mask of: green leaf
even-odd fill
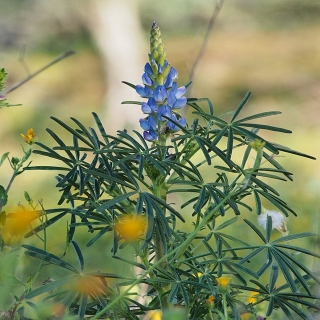
[[[240,103],[236,110],[235,111],[231,120],[231,124],[232,123],[241,111],[246,104],[250,98],[251,94],[251,92],[248,92]]]
[[[81,250],[79,246],[76,242],[72,240],[71,242],[77,255],[78,260],[81,272],[82,270],[83,272],[84,266],[84,260]]]
[[[308,158],[314,160],[316,160],[316,158],[312,156],[302,153],[298,151],[293,150],[287,147],[273,143],[274,146],[280,151],[293,154],[296,155]]]
[[[23,245],[21,246],[28,250],[24,252],[26,253],[25,254],[47,262],[51,264],[54,264],[58,266],[69,270],[78,274],[78,271],[70,264],[63,260],[57,256],[50,253],[41,249],[28,245]]]
[[[123,81],[121,82],[129,86],[134,89],[136,88],[136,85],[135,85],[131,83],[126,81]]]
[[[49,283],[40,287],[29,292],[25,295],[25,299],[31,299],[38,296],[48,292],[50,292],[66,284],[78,276],[76,275],[71,275],[55,281]]]
[[[127,193],[119,195],[120,196],[115,197],[110,200],[108,200],[101,205],[96,209],[99,213],[100,212],[104,210],[106,210],[110,208],[124,200],[128,199],[131,196],[138,193],[136,192],[138,191],[134,191]]]
[[[264,112],[252,115],[241,119],[234,122],[232,123],[236,124],[251,120],[260,118],[267,117],[275,115],[278,115],[282,113],[279,111],[267,111],[269,112]]]
[[[7,203],[8,199],[8,195],[5,188],[1,185],[0,186],[0,199],[1,207],[4,207]]]
[[[106,143],[108,144],[109,143],[109,139],[101,122],[99,117],[98,116],[94,111],[92,114],[99,130],[99,131],[105,142]]]
[[[73,129],[57,118],[55,117],[49,117],[52,119],[60,125],[65,129],[76,137],[87,145],[88,145],[93,148],[95,148],[94,147],[93,143],[89,140],[89,141],[83,137],[80,133]]]
[[[233,130],[231,126],[229,127],[228,136],[227,149],[226,158],[230,160],[231,158],[232,153],[233,149]]]
[[[237,123],[237,127],[239,126],[255,128],[267,130],[278,132],[287,133],[293,133],[291,132],[293,131],[282,128],[266,125],[262,124],[246,123]]]
[[[6,158],[7,159],[10,152],[7,152],[3,154],[0,159],[0,168],[1,166],[4,162]]]
[[[89,247],[94,243],[106,233],[110,231],[112,231],[112,227],[111,226],[107,226],[102,229],[89,241],[88,242],[86,245],[88,247]]]

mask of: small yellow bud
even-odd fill
[[[32,128],[28,129],[28,130],[26,135],[22,134],[20,135],[24,138],[25,142],[29,144],[30,145],[34,144],[37,140],[37,138],[35,134],[33,129]]]
[[[252,140],[249,144],[250,147],[256,150],[258,149],[262,149],[265,146],[266,142],[259,139],[254,139],[256,140]]]

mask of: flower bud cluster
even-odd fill
[[[186,125],[186,119],[181,117],[173,111],[177,109],[180,109],[186,105],[187,99],[184,95],[187,89],[184,86],[179,88],[175,80],[178,76],[177,70],[170,65],[166,59],[166,51],[161,38],[160,29],[154,21],[151,31],[150,46],[149,62],[145,65],[144,72],[142,79],[144,86],[136,85],[136,91],[141,97],[149,99],[145,102],[142,102],[142,113],[149,115],[145,118],[140,120],[140,125],[144,131],[143,135],[146,140],[151,141],[157,140],[160,134],[174,132],[180,130],[179,126],[174,123],[176,123],[183,127]]]

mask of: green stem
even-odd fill
[[[223,296],[223,302],[224,316],[224,320],[228,320],[228,314],[227,307],[226,294],[221,295]]]

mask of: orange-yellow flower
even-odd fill
[[[207,300],[206,298],[206,302],[209,304],[213,303],[214,299],[215,299],[214,296],[210,295],[208,298]]]
[[[230,283],[231,278],[225,277],[219,277],[221,278],[216,278],[216,279],[218,283],[218,290],[221,294],[225,295],[228,291],[229,281]]]
[[[122,238],[128,241],[134,241],[142,237],[144,233],[146,225],[146,220],[144,216],[140,215],[137,215],[132,214],[128,215],[123,215],[118,218],[115,225],[115,228],[119,234]]]
[[[232,278],[223,277],[219,277],[221,278],[216,278],[217,281],[219,286],[222,287],[227,287],[231,279]]]
[[[37,136],[35,134],[33,129],[31,128],[29,129],[28,130],[26,135],[22,134],[20,135],[24,138],[25,142],[31,145],[35,143],[37,140]]]
[[[153,310],[148,313],[149,318],[147,319],[154,320],[161,320],[162,318],[162,312],[159,310]]]
[[[260,294],[257,292],[251,292],[249,297],[248,299],[248,303],[255,303],[257,300],[256,295]]]
[[[6,216],[6,220],[4,225],[2,228],[2,235],[3,241],[7,244],[16,244],[20,242],[20,241],[27,231],[32,230],[31,222],[39,217],[39,213],[36,211],[21,210],[21,211],[10,213]]]
[[[99,283],[99,279],[90,275],[85,275],[83,274],[73,280],[71,287],[72,289],[81,294],[88,295],[97,296],[103,292],[103,291],[101,287],[101,283]]]

